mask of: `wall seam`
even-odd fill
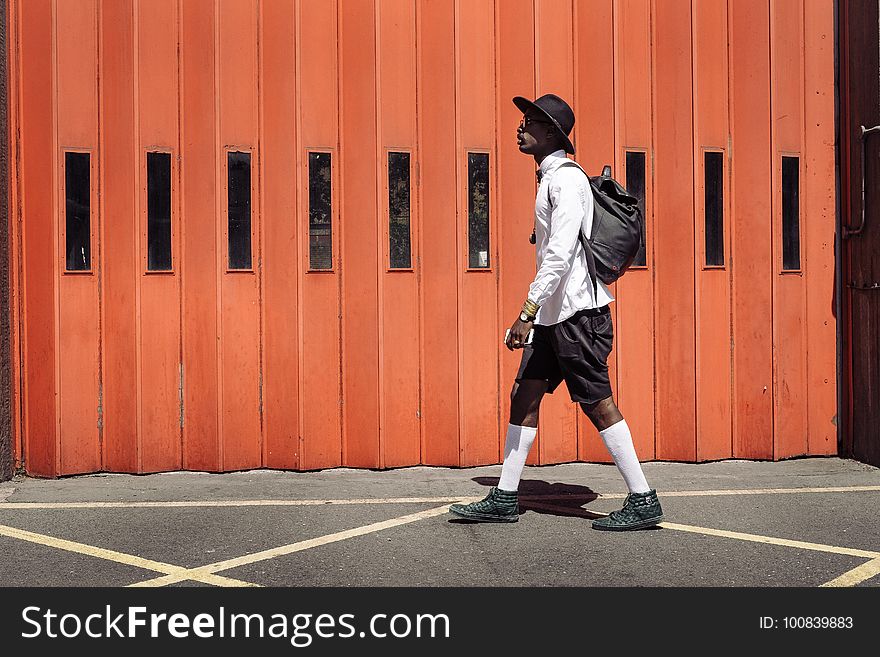
[[[0,482],[12,478],[14,454],[13,437],[13,403],[16,397],[13,391],[13,376],[12,367],[10,262],[15,262],[11,255],[10,223],[9,132],[9,93],[8,8],[6,0],[1,0],[0,5],[0,138],[2,142],[0,149],[0,241]]]

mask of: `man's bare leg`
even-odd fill
[[[450,507],[451,512],[463,518],[484,522],[517,522],[519,513],[518,504],[518,487],[527,457],[536,437],[540,403],[549,386],[546,381],[526,379],[514,383],[511,393],[511,410],[506,438],[502,471],[498,486],[493,487],[485,499],[467,505],[455,504]]]

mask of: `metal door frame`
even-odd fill
[[[842,83],[849,81],[849,59],[844,56],[849,43],[849,35],[842,39],[841,30],[847,27],[841,24],[841,13],[844,7],[849,7],[849,0],[834,0],[834,65],[835,87],[835,181],[836,193],[835,208],[836,216],[835,239],[835,304],[837,340],[837,418],[838,452],[841,457],[855,458],[855,447],[850,414],[852,373],[852,360],[849,339],[852,324],[851,305],[848,301],[844,271],[847,255],[846,239],[861,232],[861,228],[853,230],[849,218],[856,204],[850,194],[852,187],[849,152],[844,152],[844,146],[851,148],[855,146],[844,131],[850,129],[852,121],[850,98],[842,91]],[[864,178],[864,150],[867,146],[866,139],[876,131],[874,126],[863,126],[859,147],[863,149],[861,174]],[[875,33],[880,42],[880,25]],[[864,179],[861,184],[863,189],[862,204],[864,201]],[[861,205],[860,215],[865,210]]]
[[[2,142],[0,149],[0,391],[0,482],[12,478],[14,470],[13,443],[13,388],[11,338],[12,329],[10,283],[10,263],[12,259],[10,254],[9,187],[9,126],[8,117],[9,83],[7,27],[7,0],[0,0],[0,138]]]

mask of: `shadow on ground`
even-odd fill
[[[589,487],[562,483],[550,483],[542,480],[524,479],[520,482],[519,491],[519,502],[520,516],[527,511],[563,517],[574,517],[592,519],[603,517],[605,513],[595,513],[587,510],[582,507],[592,502],[600,496]],[[498,477],[481,477],[471,479],[482,486],[496,486],[498,482]],[[452,519],[451,522],[459,522],[466,523],[475,522],[465,519]]]

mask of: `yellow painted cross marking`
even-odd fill
[[[449,505],[439,507],[364,526],[298,542],[211,564],[183,572],[176,573],[134,584],[129,586],[162,586],[188,579],[196,579],[222,570],[226,570],[332,543],[402,525],[430,517],[446,513]]]
[[[822,585],[822,587],[851,587],[880,574],[880,559],[874,559],[855,568],[832,580]]]
[[[666,522],[660,522],[659,527],[673,530],[781,546],[872,559],[835,579],[822,585],[826,587],[843,587],[852,586],[880,574],[880,552],[835,546],[745,533]],[[525,507],[595,518],[607,516],[608,514],[586,510],[580,507],[576,508],[528,502],[524,499],[523,503]]]
[[[665,528],[688,532],[755,542],[837,554],[868,558],[880,558],[880,553],[871,551],[785,539],[724,530],[713,529],[674,523],[662,522],[659,526]]]
[[[481,497],[414,497],[313,500],[227,500],[147,502],[0,503],[0,509],[145,508],[291,506],[315,506],[332,505],[445,503],[443,506],[368,525],[282,546],[195,568],[185,568],[0,525],[0,534],[48,546],[105,559],[162,573],[160,577],[134,584],[130,586],[165,586],[179,581],[193,580],[219,586],[258,586],[244,581],[218,576],[218,572],[402,525],[445,513],[452,502],[471,502]],[[880,574],[880,552],[827,545],[674,523],[664,522],[659,525],[668,529],[754,542],[865,558],[869,561],[828,582],[822,586],[852,586]],[[880,491],[880,486],[852,486],[848,487],[822,487],[676,491],[662,493],[660,497],[687,497],[829,493]],[[576,500],[591,494],[603,499],[623,499],[627,494],[601,494],[589,492],[584,494],[522,495],[520,500],[523,507],[548,510],[589,517],[602,517],[606,514],[573,507],[544,504],[540,501]]]
[[[99,558],[143,569],[169,574],[188,573],[189,569],[143,558],[111,550],[96,547],[85,544],[27,531],[7,526],[0,525],[0,535],[18,539],[75,553]],[[257,585],[242,581],[211,574],[197,573],[186,578],[217,586],[238,587],[248,587]]]

